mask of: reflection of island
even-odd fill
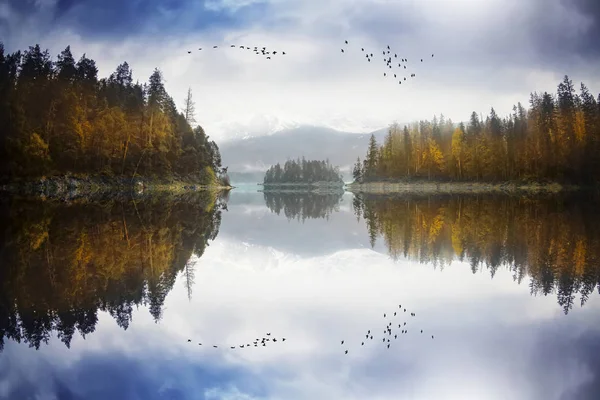
[[[484,266],[488,269],[492,277],[500,267],[504,266],[512,271],[515,281],[520,283],[526,275],[531,278],[530,286],[532,295],[556,293],[559,304],[566,314],[573,306],[578,292],[582,306],[597,286],[600,291],[600,215],[598,211],[598,202],[590,199],[562,198],[536,199],[502,196],[387,197],[379,195],[362,195],[354,199],[355,214],[366,219],[372,246],[378,235],[382,235],[389,253],[394,260],[402,256],[422,262],[443,266],[455,259],[468,260],[474,273]]]
[[[60,205],[37,202],[0,202],[0,225],[4,228],[0,241],[0,351],[6,338],[25,342],[37,349],[43,341],[47,343],[53,330],[68,347],[76,329],[83,337],[95,330],[99,310],[109,312],[121,328],[127,329],[131,321],[133,307],[147,305],[155,320],[160,320],[164,299],[172,288],[178,273],[183,271],[189,291],[193,280],[193,271],[187,262],[192,255],[201,256],[209,242],[217,236],[221,217],[220,207],[208,193],[196,193],[184,201],[111,202],[107,204]]]
[[[264,195],[265,203],[270,210],[278,215],[283,211],[284,215],[289,219],[296,219],[304,221],[308,218],[316,219],[317,218],[327,218],[335,211],[339,211],[339,205],[343,196],[343,192],[327,192],[323,193],[317,192],[292,192],[294,193],[264,191]]]

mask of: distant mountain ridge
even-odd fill
[[[244,182],[259,176],[271,166],[278,162],[282,163],[289,159],[301,158],[323,160],[328,159],[334,165],[339,166],[345,180],[350,179],[351,167],[358,157],[363,157],[366,152],[369,138],[371,134],[375,134],[377,141],[381,143],[387,131],[387,127],[368,133],[355,133],[338,131],[334,129],[325,127],[304,125],[299,127],[282,130],[267,136],[262,136],[231,140],[221,144],[220,149],[223,165],[228,166],[232,182]]]

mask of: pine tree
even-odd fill
[[[360,157],[358,157],[353,169],[353,178],[355,182],[361,182],[362,180],[362,164],[360,160]]]
[[[368,179],[375,176],[377,167],[378,155],[378,147],[376,139],[372,133],[369,141],[369,145],[366,157],[365,157],[363,173],[363,179]]]
[[[184,108],[183,112],[186,122],[190,125],[194,125],[192,124],[196,123],[195,116],[195,104],[193,101],[191,88],[188,88],[187,95],[184,101]]]

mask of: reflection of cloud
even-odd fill
[[[486,274],[472,275],[467,264],[455,263],[440,273],[427,266],[393,262],[384,255],[367,250],[349,250],[311,258],[292,257],[256,245],[245,251],[234,241],[219,238],[197,262],[195,296],[190,303],[181,281],[167,298],[164,319],[157,325],[144,309],[135,313],[131,326],[125,333],[108,317],[101,315],[97,331],[84,341],[76,336],[69,351],[57,341],[37,352],[8,342],[2,361],[11,363],[0,378],[0,387],[23,390],[25,386],[36,386],[38,392],[58,390],[58,382],[77,396],[89,396],[90,389],[110,398],[157,398],[161,395],[189,400],[204,392],[204,398],[260,399],[365,399],[430,398],[541,399],[539,386],[558,394],[586,379],[585,373],[578,379],[546,379],[544,371],[564,372],[566,358],[580,356],[563,345],[564,353],[540,362],[536,346],[552,355],[557,341],[569,339],[568,327],[575,322],[585,332],[599,309],[597,298],[591,299],[576,321],[563,317],[551,298],[532,298],[525,287],[514,284],[509,273],[499,272],[492,282]],[[382,311],[391,311],[397,301],[418,314],[408,325],[412,331],[389,350],[370,342],[368,347],[358,346],[366,329],[378,332],[383,322]],[[264,335],[267,331],[288,341],[258,349],[215,350],[205,345],[212,343],[231,345]],[[348,356],[341,354],[340,337],[353,345]],[[436,334],[435,341],[416,332],[421,328]],[[205,344],[187,343],[187,337]]]
[[[161,351],[156,351],[162,344],[158,340],[142,352],[116,352],[109,348],[94,352],[82,351],[75,362],[67,363],[60,359],[44,358],[42,354],[24,352],[14,346],[10,346],[6,355],[15,361],[10,363],[11,368],[3,368],[0,374],[0,398],[13,399],[37,398],[50,399],[151,399],[158,398],[181,399],[214,399],[215,393],[222,392],[228,396],[222,398],[256,399],[263,398],[266,394],[262,379],[244,367],[233,364],[221,364],[209,359],[192,361],[184,356],[173,358]],[[235,397],[235,393],[243,393],[242,397]]]
[[[97,330],[84,340],[76,334],[68,351],[55,337],[38,351],[9,341],[0,359],[0,398],[38,394],[53,399],[52,394],[72,392],[71,398],[274,399],[446,399],[562,399],[583,399],[596,388],[597,364],[594,359],[599,341],[594,324],[600,312],[600,297],[591,297],[585,308],[576,309],[566,318],[552,297],[531,297],[527,285],[517,285],[509,272],[500,269],[492,281],[487,273],[472,274],[468,264],[456,262],[441,271],[405,261],[393,262],[387,255],[356,247],[308,256],[256,244],[249,245],[232,236],[219,236],[196,262],[194,296],[189,302],[181,277],[167,297],[163,319],[157,324],[145,309],[135,311],[128,331],[121,330],[110,316],[100,312]],[[390,350],[375,342],[359,346],[367,328],[380,340],[384,323],[382,312],[393,312],[399,303],[418,315],[408,319],[409,333],[394,343]],[[263,336],[267,332],[289,340],[261,348],[211,349],[211,343],[230,346]],[[339,340],[345,338],[351,352],[344,356]],[[326,235],[319,238],[326,244],[336,239]],[[435,332],[435,341],[427,335]]]
[[[336,251],[355,248],[369,247],[369,242],[365,222],[358,222],[351,208],[352,194],[345,194],[339,206],[339,212],[335,212],[326,219],[308,219],[303,222],[295,220],[288,221],[284,214],[279,215],[273,214],[265,205],[263,193],[238,193],[234,192],[230,195],[229,210],[224,216],[220,227],[220,237],[230,237],[240,241],[262,246],[268,246],[278,250],[305,256],[328,254]]]

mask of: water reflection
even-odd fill
[[[191,295],[194,273],[188,261],[192,255],[201,257],[209,241],[217,237],[221,216],[220,207],[212,196],[203,193],[175,201],[159,198],[154,200],[65,205],[32,201],[5,201],[1,203],[0,225],[7,228],[0,243],[0,280],[2,287],[0,302],[0,351],[4,346],[4,339],[9,338],[38,349],[42,343],[47,343],[53,330],[68,348],[76,330],[84,337],[95,330],[99,310],[108,312],[122,329],[127,329],[131,323],[133,308],[146,304],[155,322],[161,319],[165,297],[173,287],[177,275],[182,271],[188,295]]]
[[[600,296],[590,295],[585,307],[575,307],[565,316],[553,296],[531,296],[529,286],[515,284],[511,270],[498,267],[492,280],[486,271],[472,275],[467,250],[462,262],[455,255],[452,268],[426,268],[400,255],[392,260],[382,240],[376,240],[375,251],[369,247],[367,224],[354,215],[349,194],[329,219],[307,219],[305,223],[288,222],[265,207],[263,195],[233,192],[216,237],[199,257],[193,256],[185,262],[194,272],[193,296],[189,296],[184,265],[164,301],[160,320],[156,323],[149,301],[133,307],[127,330],[121,329],[108,311],[97,310],[94,335],[74,333],[69,350],[55,336],[37,350],[8,339],[0,359],[0,399],[42,398],[57,399],[284,399],[458,399],[571,400],[596,399],[599,387],[600,369],[596,356],[600,341]],[[382,342],[384,313],[393,313],[402,304],[410,326],[388,349]],[[196,227],[209,226],[208,219],[185,211],[172,211],[166,223],[154,225],[176,235]],[[179,207],[165,202],[144,205],[137,203],[143,222]],[[262,336],[268,332],[287,339],[274,345],[229,348]],[[112,220],[118,240],[127,242],[118,208],[104,206],[113,210],[111,218],[95,219],[97,225]],[[84,212],[63,218],[63,227],[90,226]],[[124,205],[129,237],[136,207]],[[362,345],[367,330],[379,334],[368,344]],[[570,207],[561,199],[557,214]],[[421,208],[427,199],[412,199]],[[64,290],[54,294],[69,298]],[[419,331],[435,334],[435,340]]]
[[[273,191],[263,191],[266,206],[273,212],[279,216],[282,211],[288,220],[295,219],[304,222],[307,218],[314,219],[321,218],[328,219],[333,212],[339,211],[339,205],[344,195],[343,191],[335,192],[295,192]]]
[[[428,263],[442,268],[457,258],[461,261],[468,260],[473,274],[482,268],[487,268],[492,278],[502,265],[510,270],[515,281],[521,283],[526,276],[530,277],[530,290],[532,295],[556,293],[558,303],[567,314],[573,307],[576,293],[580,295],[580,305],[584,305],[597,286],[600,292],[600,215],[598,199],[585,196],[534,198],[498,195],[446,196],[387,196],[362,194],[353,201],[354,214],[366,220],[372,246],[378,235],[382,235],[389,253],[394,260],[402,256],[423,263]]]

